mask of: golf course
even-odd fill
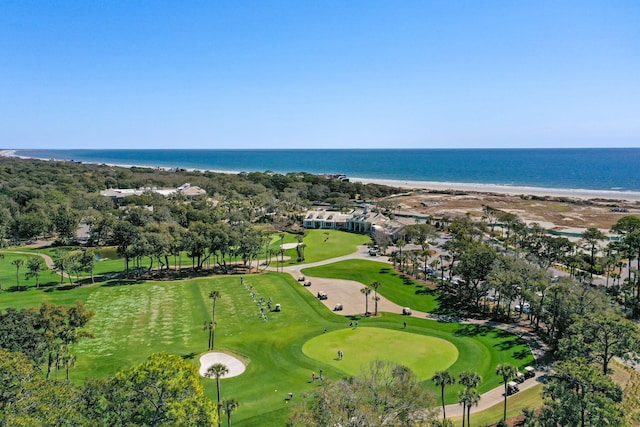
[[[315,286],[305,287],[291,274],[270,268],[258,274],[197,276],[167,280],[123,280],[109,276],[110,272],[122,270],[122,260],[110,258],[96,262],[96,274],[105,274],[93,284],[85,280],[82,286],[59,285],[60,276],[47,270],[41,273],[39,288],[12,264],[12,259],[36,256],[42,249],[29,249],[30,255],[14,253],[10,249],[1,252],[0,275],[4,291],[0,295],[0,309],[32,307],[46,301],[67,305],[81,299],[95,314],[87,327],[93,338],[80,340],[72,349],[78,360],[71,372],[72,381],[81,382],[90,377],[102,377],[143,362],[153,353],[164,352],[178,355],[198,366],[200,357],[207,352],[208,331],[205,326],[212,316],[211,291],[218,291],[215,312],[215,351],[227,353],[241,361],[247,369],[240,375],[220,380],[223,399],[236,399],[240,404],[233,416],[234,426],[284,425],[291,407],[303,393],[322,386],[322,381],[312,380],[312,373],[322,372],[324,381],[357,375],[374,360],[388,360],[408,366],[427,388],[440,395],[431,378],[436,371],[447,370],[455,376],[464,371],[475,371],[483,378],[477,390],[484,393],[501,385],[501,378],[494,373],[497,364],[508,363],[521,368],[534,362],[530,349],[521,338],[503,330],[483,326],[433,320],[423,317],[380,311],[377,316],[343,315],[329,309],[314,296]],[[332,231],[313,230],[304,237],[306,262],[325,263],[302,271],[308,276],[351,280],[367,286],[374,281],[380,282],[379,295],[397,304],[428,313],[438,308],[437,292],[421,283],[409,281],[385,262],[357,259],[332,262],[334,258],[347,256],[369,240],[364,236]],[[453,385],[446,388],[446,403],[456,403],[461,386]],[[207,395],[216,400],[216,385],[214,380],[202,378]],[[272,244],[295,242],[295,237],[274,236]],[[288,250],[286,264],[305,265],[291,261],[296,251]],[[17,273],[24,290],[10,289],[16,282]],[[365,296],[361,295],[358,308],[364,314]],[[279,303],[281,311],[267,309],[267,301],[272,308]],[[183,265],[190,266],[185,256]],[[345,355],[338,358],[338,349]]]

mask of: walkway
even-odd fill
[[[321,301],[331,311],[337,303],[342,304],[343,310],[335,313],[343,315],[362,315],[365,311],[364,295],[359,291],[366,286],[361,283],[349,280],[312,277],[307,275],[305,279],[313,284],[306,288],[315,296],[319,290],[326,292],[328,299]],[[542,360],[550,348],[528,329],[516,324],[507,324],[488,320],[443,318],[440,316],[428,313],[413,311],[411,317],[424,318],[439,321],[450,321],[454,320],[458,323],[492,327],[507,331],[519,336],[528,344],[536,360]],[[383,256],[373,257],[369,255],[369,248],[365,246],[359,246],[356,252],[343,256],[308,264],[284,267],[283,271],[292,275],[296,280],[302,275],[301,270],[308,268],[329,264],[352,259],[362,259],[390,263],[389,257]],[[482,395],[478,406],[472,409],[472,413],[480,412],[493,406],[502,403],[504,399],[504,386],[502,385]],[[531,388],[543,382],[546,375],[546,368],[542,366],[542,370],[536,371],[536,375],[519,384],[520,391]],[[402,307],[379,295],[378,311],[402,314]],[[448,418],[462,416],[462,406],[458,404],[445,405]],[[374,312],[374,301],[369,301],[369,311]]]

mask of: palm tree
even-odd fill
[[[469,389],[474,388],[478,386],[482,380],[481,376],[475,372],[471,371],[464,371],[459,374],[459,378],[458,382],[462,385]]]
[[[219,363],[215,363],[207,369],[205,376],[208,378],[215,378],[216,382],[217,390],[217,397],[218,419],[218,427],[220,427],[220,410],[221,406],[220,393],[220,378],[229,373],[229,369],[226,365]]]
[[[4,259],[5,258],[4,254],[0,253],[0,259]],[[0,291],[2,290],[2,286],[0,281]]]
[[[480,396],[476,389],[472,388],[467,388],[459,392],[459,401],[463,406],[463,427],[465,426],[465,411],[466,414],[467,427],[471,427],[470,422],[470,412],[473,405],[477,406],[480,400]]]
[[[364,286],[360,291],[361,293],[365,295],[365,317],[368,313],[368,297],[371,292],[371,288]]]
[[[446,414],[444,396],[445,387],[448,385],[451,385],[455,383],[455,378],[447,371],[437,371],[432,378],[436,385],[441,387],[441,396],[443,412],[443,419],[446,419]]]
[[[209,298],[213,299],[212,308],[212,321],[210,329],[209,327],[210,335],[210,345],[209,350],[214,349],[215,337],[215,326],[216,328],[215,315],[216,301],[220,296],[220,292],[214,290],[209,293]]]
[[[377,291],[381,286],[380,282],[374,281],[369,286],[374,292],[374,296],[375,306],[374,315],[377,316],[378,310],[378,304],[379,298],[377,295]]]
[[[222,409],[223,411],[227,416],[228,427],[231,427],[231,416],[232,412],[236,410],[238,408],[239,404],[235,399],[231,399],[227,400],[223,400],[222,403]]]
[[[210,350],[212,347],[212,336],[213,322],[211,321],[205,321],[203,325],[203,330],[207,330],[208,332],[208,349]]]
[[[18,290],[20,290],[19,279],[19,271],[20,267],[24,264],[24,260],[22,259],[16,259],[12,261],[12,264],[16,266],[16,285]]]
[[[518,371],[516,367],[509,364],[504,363],[497,365],[496,370],[496,374],[502,377],[504,385],[504,400],[503,421],[506,421],[507,402],[508,390],[508,382],[513,379]]]
[[[35,277],[36,284],[36,288],[39,288],[39,278],[40,272],[45,268],[44,262],[42,258],[38,256],[34,257],[30,257],[27,262],[27,267],[29,271],[26,274],[26,278]]]
[[[279,250],[281,255],[281,266],[283,272],[284,264],[284,255],[285,251],[283,247],[285,235],[285,233],[281,233],[279,234],[280,240],[280,246]]]
[[[481,376],[477,373],[472,371],[462,371],[459,375],[458,383],[465,386],[465,390],[459,392],[459,401],[463,406],[463,427],[465,424],[465,411],[467,411],[467,422],[469,417],[468,412],[470,412],[471,406],[474,402],[473,396],[478,394],[475,388],[479,385],[482,380]],[[479,402],[479,397],[477,399]],[[476,400],[475,404],[477,404]]]

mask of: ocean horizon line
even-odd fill
[[[409,190],[424,190],[437,192],[444,191],[462,191],[484,193],[494,193],[520,195],[584,198],[602,198],[640,201],[640,191],[619,189],[599,189],[577,188],[549,187],[529,185],[452,181],[438,181],[385,178],[347,175],[346,177],[352,182],[383,185]],[[80,161],[80,163],[98,165],[102,164],[115,167],[130,168],[134,167],[167,170],[181,169],[187,171],[209,172],[227,174],[236,174],[256,172],[263,173],[270,170],[227,170],[177,166],[173,167],[163,166],[157,166],[142,163],[136,164],[110,163],[95,161]],[[30,150],[0,150],[0,157],[13,157],[25,159],[35,159],[45,161],[76,161],[71,159],[40,158],[21,155],[16,153]],[[314,173],[301,170],[293,170],[285,172],[272,171],[281,174],[301,172],[320,175],[324,173]],[[152,149],[148,151],[191,151],[190,149],[162,150]],[[334,151],[319,149],[288,150],[289,151]],[[89,149],[81,151],[103,152],[109,150],[96,150]],[[244,151],[244,149],[234,149],[230,151]],[[133,149],[130,151],[146,151]],[[278,151],[268,149],[266,151]],[[53,150],[57,152],[65,150]],[[218,151],[216,150],[203,150],[207,151]]]

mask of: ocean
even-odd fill
[[[278,173],[298,172],[346,174],[350,179],[389,180],[408,182],[422,182],[471,184],[552,189],[622,192],[640,192],[640,148],[594,148],[590,149],[441,149],[305,150],[78,150],[16,150],[14,155],[28,158],[67,160],[128,166],[135,165],[155,167],[193,169],[228,172],[272,171]]]

